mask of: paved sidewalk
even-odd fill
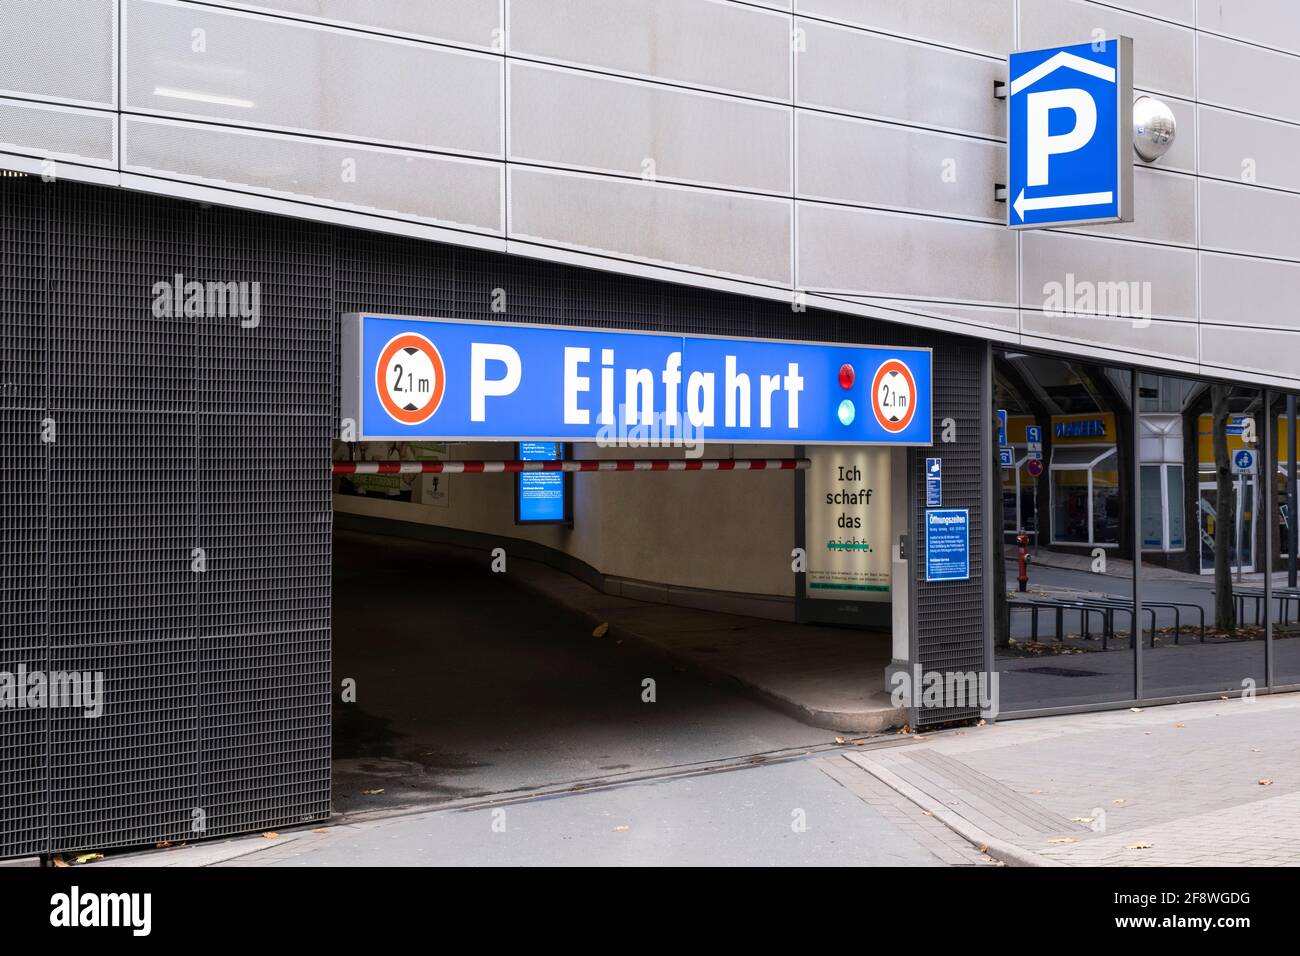
[[[1300,695],[1281,695],[1018,721],[923,736],[910,746],[883,751],[851,753],[844,759],[892,786],[978,844],[989,844],[989,854],[1020,865],[1126,866],[1205,865],[1300,866]]]

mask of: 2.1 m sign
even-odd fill
[[[1037,228],[1088,223],[1125,222],[1133,220],[1132,40],[1124,36],[1082,44],[1014,53],[1010,55],[1008,160],[1009,166],[1009,225],[1014,228]]]

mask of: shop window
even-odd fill
[[[1119,543],[1122,508],[1116,448],[1111,446],[1067,446],[1054,449],[1050,465],[1053,515],[1052,539],[1055,543],[1112,546]]]

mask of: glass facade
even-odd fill
[[[1270,685],[1277,687],[1300,683],[1300,583],[1289,570],[1288,537],[1297,491],[1287,480],[1289,423],[1285,396],[1256,389],[1141,372],[1134,383],[1128,370],[1014,351],[994,350],[993,420],[1008,422],[1006,441],[1014,447],[1015,468],[1000,468],[1005,530],[996,559],[1006,566],[1006,592],[995,596],[993,651],[1003,713],[1216,694],[1251,694]],[[1027,434],[1042,434],[1041,446],[1025,442]]]

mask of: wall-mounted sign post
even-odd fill
[[[1038,228],[1071,224],[1133,221],[1133,147],[1132,40],[1124,36],[1084,44],[1012,53],[1009,61],[1008,222],[1012,228]]]

